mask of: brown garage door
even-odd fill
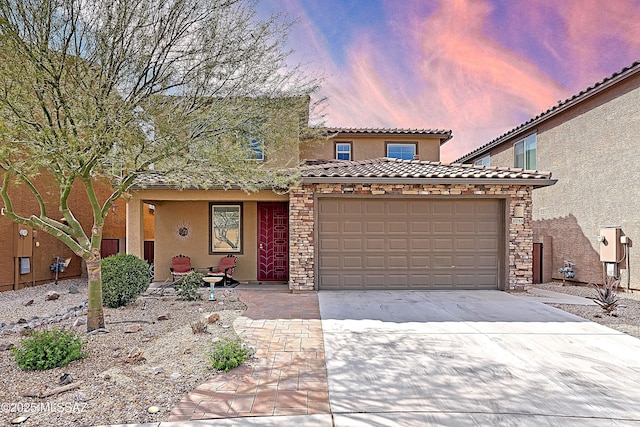
[[[447,200],[443,199],[405,199],[319,198],[318,259],[319,290],[346,289],[497,289],[501,228],[501,204],[500,200],[478,199]]]

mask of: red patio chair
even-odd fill
[[[222,277],[222,285],[226,287],[235,287],[240,283],[232,277],[235,268],[237,263],[237,257],[233,255],[228,255],[225,257],[221,258],[219,265],[216,268],[212,267],[209,269],[208,276],[217,277]]]
[[[172,258],[172,264],[170,268],[171,273],[173,282],[176,282],[176,277],[181,278],[194,270],[195,269],[191,266],[190,257],[180,254]]]

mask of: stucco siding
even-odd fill
[[[142,190],[135,193],[129,204],[130,212],[135,212],[134,206],[142,206],[144,202],[155,204],[154,226],[155,281],[164,281],[170,278],[171,258],[179,254],[190,256],[193,266],[204,271],[209,267],[217,265],[219,261],[226,253],[211,255],[209,245],[209,210],[210,202],[235,202],[242,203],[242,253],[238,254],[238,264],[233,277],[241,281],[257,281],[257,202],[262,201],[287,201],[289,196],[276,194],[270,191],[248,194],[242,191],[200,190]],[[145,229],[141,215],[134,215],[138,220],[129,223],[128,238],[133,244],[126,251],[141,256],[141,236]],[[186,227],[189,231],[187,236],[180,236],[177,231],[181,227]]]
[[[421,160],[435,161],[439,161],[440,157],[440,138],[417,138],[411,135],[404,137],[386,137],[384,135],[373,137],[361,137],[357,136],[341,137],[318,143],[308,143],[303,146],[300,153],[301,159],[335,159],[335,142],[352,142],[352,160],[363,160],[386,157],[386,142],[409,143],[417,143],[417,151]]]
[[[536,190],[533,195],[535,240],[540,242],[543,235],[553,236],[553,248],[554,278],[562,278],[557,272],[565,258],[575,263],[576,280],[583,282],[602,282],[602,274],[597,237],[601,228],[609,226],[620,226],[623,232],[632,239],[640,239],[640,198],[638,191],[640,176],[637,159],[640,154],[640,88],[635,88],[612,99],[603,98],[604,103],[591,103],[593,108],[585,108],[573,117],[551,121],[538,135],[538,169],[550,170],[558,181],[557,185]],[[630,248],[631,271],[631,288],[640,289],[640,253],[638,249]],[[626,283],[626,271],[623,270],[623,283]]]
[[[544,264],[545,280],[563,279],[559,271],[566,259],[575,263],[576,281],[587,283],[602,283],[602,266],[599,255],[600,245],[597,239],[601,227],[620,226],[623,234],[640,243],[640,197],[638,193],[640,170],[637,159],[640,154],[640,74],[636,74],[537,124],[537,170],[550,171],[558,182],[552,186],[538,189],[533,192],[533,229],[535,242],[547,241],[544,251],[552,251],[551,266]],[[531,126],[525,126],[521,134],[517,132],[497,146],[491,149],[491,166],[513,167],[513,143],[532,132]],[[632,289],[640,290],[640,249],[630,246],[630,276],[625,269],[626,261],[620,262],[622,285],[626,285],[628,277]],[[478,153],[469,160],[469,164],[487,153]],[[544,258],[549,259],[549,254],[545,252]]]

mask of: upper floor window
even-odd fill
[[[390,158],[395,158],[405,160],[413,160],[417,152],[417,147],[415,143],[387,143],[386,148],[386,156]]]
[[[264,161],[264,145],[263,141],[255,138],[251,138],[249,144],[250,155],[249,159],[253,160]]]
[[[349,142],[337,142],[335,145],[335,155],[337,160],[352,160],[352,144]]]
[[[477,159],[474,163],[474,165],[481,166],[486,166],[486,167],[490,166],[490,155],[487,155],[479,159]]]
[[[536,170],[537,166],[536,157],[536,134],[534,133],[519,141],[514,144],[514,167],[530,170]]]

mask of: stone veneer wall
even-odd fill
[[[532,264],[533,234],[532,229],[532,186],[514,185],[466,185],[460,184],[452,185],[366,184],[305,184],[291,189],[290,194],[290,273],[289,287],[293,292],[314,290],[314,194],[323,195],[355,194],[362,195],[412,196],[416,197],[441,196],[461,197],[494,195],[498,198],[506,198],[509,212],[507,236],[508,240],[508,288],[522,290],[531,288],[533,279]],[[512,220],[516,206],[524,206],[524,224],[515,224]]]

